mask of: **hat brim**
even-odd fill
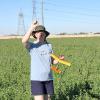
[[[35,33],[40,32],[44,32],[46,34],[46,38],[50,33],[47,31],[39,30],[41,31],[33,31],[32,34],[33,37],[36,38]]]

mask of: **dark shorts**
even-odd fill
[[[54,93],[53,81],[52,80],[48,81],[35,81],[31,80],[31,94],[34,95],[43,95],[48,94],[49,95],[53,95]]]

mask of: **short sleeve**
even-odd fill
[[[32,42],[28,42],[26,49],[30,52],[31,48],[32,50],[33,44]]]
[[[51,53],[53,53],[52,44],[49,44],[50,49]]]

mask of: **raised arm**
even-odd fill
[[[31,25],[26,34],[23,36],[22,41],[23,45],[27,48],[31,47],[30,46],[29,43],[29,39],[35,27],[39,24],[38,21],[34,21]]]

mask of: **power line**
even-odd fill
[[[82,20],[79,19],[75,20],[77,19],[73,20],[72,18],[64,18],[66,17],[63,18],[55,16],[51,16],[50,18],[46,17],[47,21],[48,19],[53,21],[54,23],[57,22],[55,23],[59,22],[63,22],[66,23],[70,22],[75,23],[88,24],[93,24],[91,25],[96,24],[100,25],[100,23],[96,22],[91,22],[93,21],[89,22],[89,20],[85,20],[81,19]]]
[[[62,10],[58,10],[54,9],[54,10],[50,8],[51,9],[46,8],[48,9],[45,9],[45,11],[50,11],[54,12],[58,13],[56,12],[61,13],[66,13],[74,15],[73,14],[75,15],[76,14],[84,16],[82,15],[87,16],[99,17],[100,19],[100,16],[95,15],[93,14],[81,13],[77,12],[67,11],[66,12]]]
[[[78,16],[75,18],[79,19],[79,15],[83,17],[87,17],[91,18],[89,17],[95,18],[93,17],[100,18],[100,16],[95,14],[89,14],[89,12],[86,13],[82,12],[71,11],[69,10],[65,11],[63,8],[63,10],[60,8],[58,9],[55,7],[59,6],[65,6],[62,4],[56,4],[58,3],[55,4],[54,2],[52,3],[48,1],[45,1],[45,2],[42,0],[40,1],[42,2],[37,1],[39,5],[41,3],[42,6],[40,7],[42,8],[38,7],[38,12],[41,8],[41,14],[42,24],[44,24],[44,14],[46,15],[48,12],[49,14],[52,13],[56,14],[54,13],[58,14],[57,13],[63,16],[64,15],[66,15]],[[83,23],[98,24],[100,24],[100,23],[96,23],[92,22],[94,23],[88,22],[89,20],[82,18],[80,22],[79,20],[78,22]],[[69,19],[68,16],[66,18],[66,19],[64,18],[66,17],[62,17],[62,22],[64,20],[67,20],[68,22],[68,20],[71,21],[73,20],[71,18]],[[86,9],[87,11],[87,9],[88,8],[83,7],[85,8],[80,7],[76,7],[70,6],[72,8],[73,7],[75,9]],[[56,17],[58,18],[60,16],[55,16],[54,14],[53,18]],[[51,6],[55,6],[54,10],[53,8],[52,10],[52,7],[49,7]],[[88,9],[88,10],[96,10],[94,9]],[[48,4],[49,6],[48,8],[47,9]],[[48,17],[45,16],[47,19]],[[39,11],[38,13],[40,13]]]
[[[70,14],[74,15],[72,14],[77,15],[87,16],[96,17],[100,18],[100,15],[95,14],[89,14],[90,12],[85,13],[87,12],[84,13],[83,11],[81,12],[76,12],[75,10],[73,11],[67,10],[66,12],[64,9],[58,8],[60,9],[56,8],[58,5],[53,3],[44,2],[44,9],[42,10],[46,11],[50,11],[58,13],[56,12],[61,13],[65,13]],[[48,6],[46,5],[54,5],[55,7],[53,10],[52,7],[50,8],[51,7],[47,8]],[[81,8],[78,8],[76,9],[80,9]],[[83,8],[81,9],[85,9],[85,8]],[[93,10],[92,8],[91,11]],[[60,6],[62,6],[61,4]],[[99,12],[97,13],[99,14]],[[74,9],[75,9],[75,8],[74,7]],[[86,9],[87,10],[87,7]],[[94,10],[95,10],[95,9],[94,8]]]
[[[92,10],[96,11],[100,11],[99,9],[89,8],[84,7],[72,6],[72,4],[67,4],[66,6],[66,3],[62,4],[60,4],[54,3],[54,0],[52,4],[52,2],[48,1],[45,1],[47,2],[43,2],[47,5],[51,5],[57,7],[57,6],[60,7],[64,6],[68,7],[68,6],[75,9],[80,9],[89,10],[94,11]],[[85,6],[85,5],[84,4],[84,6]]]

